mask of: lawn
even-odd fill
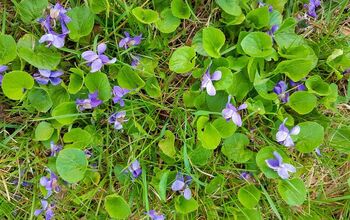
[[[235,219],[239,220],[280,219],[350,219],[350,82],[350,4],[348,0],[147,0],[1,0],[0,8],[0,219]]]

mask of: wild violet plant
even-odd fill
[[[41,158],[38,152],[51,149],[46,165],[50,167],[49,176],[42,176],[33,190],[44,189],[34,207],[41,207],[34,212],[35,217],[44,213],[46,219],[53,219],[55,209],[60,210],[55,194],[66,193],[77,198],[68,207],[88,201],[95,206],[95,195],[104,196],[104,212],[95,211],[94,217],[123,219],[132,218],[170,219],[182,215],[192,219],[208,217],[195,215],[206,212],[206,205],[213,207],[230,204],[226,198],[238,198],[237,209],[233,208],[233,214],[211,213],[213,219],[229,218],[233,216],[256,216],[262,218],[256,207],[261,199],[260,194],[279,193],[267,201],[282,198],[287,205],[302,207],[307,193],[305,171],[283,161],[280,150],[300,164],[314,153],[320,155],[319,147],[324,141],[326,124],[312,118],[318,117],[320,108],[334,110],[339,97],[335,80],[348,72],[350,66],[349,51],[338,49],[319,64],[317,47],[302,36],[298,21],[292,17],[284,17],[284,1],[245,1],[212,1],[216,14],[203,25],[194,22],[201,19],[191,1],[174,0],[156,4],[146,4],[141,7],[129,0],[118,6],[112,0],[102,4],[86,0],[85,5],[73,4],[69,1],[49,5],[43,1],[35,7],[25,1],[15,6],[24,22],[34,24],[38,15],[43,32],[0,36],[0,55],[0,80],[3,96],[14,101],[20,111],[27,110],[31,115],[30,122],[36,125],[32,142],[37,142],[32,153]],[[321,2],[311,0],[304,7],[300,2],[300,12],[317,19]],[[323,68],[326,64],[329,77],[319,75],[314,68]],[[166,206],[149,211],[149,201]],[[191,33],[180,29],[189,24],[196,24]],[[142,160],[144,171],[138,160],[126,165],[135,155]],[[247,195],[255,195],[256,205],[245,202],[252,199]],[[120,15],[121,23],[117,24],[113,13]],[[119,169],[128,172],[132,177],[125,178]],[[225,198],[216,199],[227,192],[235,193]],[[214,169],[225,165],[225,171],[219,172]],[[205,201],[203,208],[197,200]],[[115,204],[123,208],[115,210]],[[33,13],[22,12],[34,9]],[[268,190],[263,184],[269,184]]]

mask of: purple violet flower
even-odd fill
[[[122,112],[118,112],[113,114],[109,117],[109,123],[113,125],[116,130],[121,130],[123,127],[123,123],[127,122],[128,120],[125,119],[126,113],[125,111],[120,111]]]
[[[142,170],[140,164],[138,160],[135,160],[135,161],[131,163],[131,164],[128,168],[129,172],[133,175],[132,176],[134,179],[140,176],[142,172]]]
[[[276,85],[273,90],[274,93],[276,93],[282,102],[283,103],[287,103],[289,100],[289,93],[287,92],[286,91],[288,87],[288,85],[283,81],[279,81]]]
[[[305,91],[306,89],[305,85],[300,81],[296,82],[295,82],[291,80],[290,79],[290,83],[291,87],[295,87],[297,91]]]
[[[350,68],[345,69],[342,73],[342,75],[345,75],[350,73]]]
[[[225,107],[222,112],[222,116],[228,121],[232,120],[238,127],[241,127],[242,125],[242,120],[240,115],[239,112],[240,111],[247,108],[247,104],[245,104],[245,103],[241,105],[237,108],[232,104],[230,102],[231,98],[230,94],[228,97],[228,101],[226,105],[226,109]]]
[[[152,220],[165,220],[165,217],[162,213],[158,212],[154,211],[156,210],[150,210],[150,211],[146,213]]]
[[[66,24],[70,22],[71,20],[71,18],[66,15],[67,11],[61,4],[57,3],[53,6],[51,6],[50,11],[50,18],[55,20],[59,20],[62,23]]]
[[[274,35],[277,30],[279,29],[279,26],[277,25],[273,25],[269,31],[267,31],[267,34],[271,36],[272,39],[274,39]]]
[[[104,65],[108,64],[112,64],[116,62],[116,58],[114,58],[110,60],[104,53],[107,48],[106,44],[104,43],[102,43],[97,46],[97,53],[93,51],[89,50],[82,53],[82,58],[86,60],[88,64],[87,65],[91,67],[91,71],[89,72],[96,72],[100,70],[103,66]]]
[[[63,47],[65,43],[65,39],[66,35],[64,34],[58,34],[52,31],[53,32],[44,35],[39,39],[39,43],[41,43],[48,42],[47,47],[50,47],[51,45],[57,48],[61,48]]]
[[[294,143],[291,137],[291,135],[298,135],[300,132],[300,127],[298,126],[293,127],[290,132],[289,130],[285,125],[287,119],[287,117],[279,127],[278,131],[276,134],[276,138],[277,142],[278,142],[283,145],[287,147],[293,147],[294,145]]]
[[[131,66],[134,67],[138,66],[140,62],[140,57],[138,56],[133,56],[132,59]]]
[[[283,163],[283,160],[280,154],[276,151],[274,151],[273,154],[275,158],[273,159],[269,159],[265,160],[266,163],[268,167],[269,167],[275,171],[276,171],[279,176],[283,179],[288,179],[289,177],[289,172],[295,173],[296,172],[296,168],[292,165],[287,163]]]
[[[38,81],[36,82],[43,85],[47,85],[50,81],[52,85],[57,85],[61,83],[63,81],[59,78],[62,74],[63,76],[63,71],[58,70],[56,71],[47,70],[39,69],[39,73],[36,73],[33,75],[35,80]]]
[[[192,196],[191,190],[190,190],[189,186],[192,181],[192,177],[188,175],[184,175],[180,173],[177,173],[176,178],[176,179],[173,183],[171,187],[174,192],[178,191],[183,195],[186,200],[190,200]]]
[[[203,76],[201,80],[201,89],[202,91],[205,87],[206,88],[207,94],[210,96],[215,96],[216,94],[216,90],[213,84],[213,81],[217,81],[221,79],[222,78],[222,74],[221,71],[215,71],[211,76],[210,72],[210,68],[211,64],[210,64]]]
[[[318,0],[310,0],[309,3],[310,4],[305,4],[304,7],[307,8],[308,11],[307,12],[308,15],[314,18],[317,18],[317,14],[316,11],[317,7],[321,6],[321,2]]]
[[[248,172],[243,172],[240,174],[240,178],[245,180],[248,181],[251,179],[252,175]]]
[[[45,212],[45,220],[51,220],[53,218],[54,214],[53,210],[54,206],[53,204],[47,204],[49,203],[45,200],[41,200],[41,204],[42,208],[40,209],[35,210],[34,214],[35,216],[39,216],[42,212]]]
[[[84,111],[83,110],[96,108],[98,106],[102,104],[102,101],[98,99],[98,93],[96,90],[96,92],[89,94],[87,99],[77,99],[76,102],[77,106],[78,106],[80,111]]]
[[[60,192],[61,189],[58,184],[58,177],[52,171],[48,169],[48,171],[50,174],[50,178],[48,178],[45,176],[41,177],[40,180],[40,185],[44,187],[47,191],[47,196],[46,194],[45,199],[49,198],[52,194],[53,192],[57,193]]]
[[[315,147],[315,152],[318,156],[322,156],[321,152],[318,146],[316,149]]]
[[[122,88],[118,86],[114,86],[113,89],[112,93],[114,97],[113,96],[113,100],[114,104],[119,103],[122,108],[125,104],[123,99],[122,99],[124,95],[125,95],[130,92],[130,90]]]
[[[63,148],[62,149],[62,145],[57,144],[57,145],[53,143],[55,142],[51,141],[50,144],[51,153],[50,155],[51,157],[55,157]]]
[[[0,65],[0,86],[1,86],[3,78],[3,75],[1,73],[5,72],[8,68],[8,66],[2,65]]]
[[[125,47],[123,48],[127,49],[132,46],[139,45],[141,42],[142,38],[142,34],[139,35],[134,37],[130,37],[130,34],[128,32],[124,32],[125,37],[121,39],[120,43],[119,41],[119,46],[120,48]]]

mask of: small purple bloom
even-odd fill
[[[248,181],[251,179],[252,175],[248,172],[243,172],[240,174],[240,178],[245,180]]]
[[[322,156],[320,149],[317,147],[316,149],[315,147],[315,152],[318,156]]]
[[[350,68],[346,69],[342,72],[342,75],[345,75],[350,73]]]
[[[274,151],[273,154],[275,158],[273,159],[269,159],[265,160],[266,163],[268,167],[269,167],[278,173],[279,176],[283,179],[288,179],[289,177],[289,172],[295,173],[296,171],[295,167],[292,165],[287,163],[283,163],[283,160],[280,154],[276,151]]]
[[[282,144],[287,147],[293,147],[294,145],[294,143],[291,137],[291,135],[298,135],[300,132],[300,127],[298,126],[293,127],[290,132],[289,130],[285,125],[287,119],[287,117],[279,127],[278,131],[276,134],[276,140],[281,144]]]
[[[91,109],[95,108],[103,103],[102,102],[102,101],[98,99],[98,93],[96,90],[96,92],[89,94],[87,99],[77,99],[76,102],[77,106],[78,106],[80,111],[82,111],[86,109]]]
[[[124,32],[125,37],[121,39],[120,43],[119,41],[119,46],[120,48],[125,47],[123,48],[128,49],[128,47],[135,46],[135,45],[139,45],[141,42],[142,38],[142,34],[139,35],[134,37],[130,37],[130,34],[128,32]]]
[[[47,195],[45,196],[45,200],[46,199],[51,196],[53,192],[57,193],[60,192],[61,189],[58,184],[58,178],[52,171],[48,169],[48,170],[50,174],[50,178],[48,178],[45,176],[41,177],[40,181],[40,185],[44,187],[47,191]]]
[[[314,18],[317,18],[317,14],[316,11],[317,7],[321,6],[321,2],[318,0],[310,0],[309,3],[310,4],[305,4],[304,7],[307,8],[308,11],[307,12],[308,15]]]
[[[296,82],[295,82],[291,80],[290,79],[290,83],[291,87],[295,87],[297,91],[305,91],[306,89],[305,85],[300,81]]]
[[[116,58],[114,58],[110,60],[104,53],[107,48],[107,47],[105,43],[102,43],[97,46],[97,53],[93,51],[86,51],[82,53],[82,58],[86,60],[88,64],[87,65],[91,67],[91,71],[89,72],[96,72],[100,70],[103,66],[104,65],[108,64],[112,64],[116,62]]]
[[[52,85],[57,85],[61,83],[63,81],[59,78],[62,74],[63,76],[63,72],[59,70],[58,71],[54,71],[48,70],[38,69],[39,73],[35,73],[34,75],[34,79],[38,82],[37,83],[44,85],[48,84],[50,81]]]
[[[51,220],[53,218],[54,214],[53,210],[54,206],[53,204],[47,204],[49,203],[45,200],[41,200],[41,204],[42,208],[40,209],[35,210],[34,214],[35,216],[39,216],[42,212],[45,212],[45,220]]]
[[[128,120],[125,119],[126,113],[125,111],[120,111],[122,112],[118,112],[113,114],[109,117],[109,123],[113,125],[116,130],[121,130],[123,127],[123,123],[127,122]]]
[[[192,196],[191,190],[190,190],[189,186],[192,181],[192,177],[187,175],[184,176],[183,174],[177,172],[176,179],[173,183],[171,187],[174,192],[178,191],[183,195],[186,200],[190,200]]]
[[[52,31],[51,33],[48,33],[44,35],[39,39],[39,43],[43,43],[45,42],[49,43],[46,45],[49,47],[52,45],[57,48],[62,48],[64,46],[66,34],[58,34]]]
[[[124,95],[125,95],[130,92],[130,90],[122,88],[118,86],[114,86],[113,89],[112,93],[114,97],[113,98],[113,102],[116,103],[114,104],[119,103],[122,108],[125,104],[123,99],[122,99]]]
[[[128,168],[129,172],[132,174],[133,178],[136,178],[140,176],[142,172],[142,170],[140,164],[138,160],[135,160],[135,161],[131,163],[131,164]]]
[[[165,217],[162,213],[158,212],[154,211],[156,210],[150,210],[150,211],[146,213],[152,220],[165,220]]]
[[[55,142],[51,141],[50,144],[51,153],[50,155],[51,157],[55,157],[62,149],[62,145],[57,144],[57,145],[53,143]]]
[[[288,87],[288,85],[283,81],[279,81],[276,85],[273,90],[273,92],[277,94],[282,102],[283,103],[287,103],[289,100],[289,93],[287,92],[286,91]]]
[[[269,31],[267,31],[267,34],[271,36],[272,38],[273,39],[274,39],[274,35],[275,33],[279,28],[279,26],[277,25],[273,25]]]
[[[132,59],[131,66],[134,67],[138,66],[140,62],[140,57],[138,56],[133,56]]]
[[[1,73],[5,72],[8,68],[8,66],[2,65],[0,65],[0,86],[1,86],[3,78],[3,75]]]
[[[50,11],[50,18],[55,19],[53,20],[58,20],[62,23],[66,24],[70,22],[71,20],[71,18],[66,15],[67,11],[61,4],[57,3],[53,6],[51,6]]]
[[[221,71],[215,71],[211,76],[210,72],[210,68],[211,64],[210,64],[203,76],[201,82],[201,89],[202,91],[205,87],[206,88],[207,94],[210,96],[215,96],[216,94],[216,90],[213,84],[213,81],[217,81],[221,79],[222,78],[222,74]]]
[[[228,121],[232,120],[238,127],[241,127],[242,125],[242,121],[241,117],[239,113],[239,111],[243,110],[247,108],[247,104],[245,104],[245,103],[241,105],[237,108],[233,105],[230,103],[231,97],[229,94],[227,105],[226,103],[226,108],[224,108],[222,112],[222,116]]]

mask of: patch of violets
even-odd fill
[[[295,145],[291,135],[298,135],[300,132],[300,128],[299,126],[295,126],[290,130],[287,128],[285,124],[287,120],[287,117],[279,127],[278,131],[276,134],[276,138],[277,142],[287,147],[292,147]]]
[[[71,18],[66,15],[67,11],[61,4],[57,3],[55,5],[50,7],[49,13],[45,18],[41,18],[38,20],[39,22],[43,27],[46,33],[46,34],[42,36],[39,40],[39,43],[47,43],[47,46],[53,46],[57,48],[61,48],[64,46],[65,42],[65,38],[69,32],[67,25],[71,20]],[[54,29],[57,25],[56,26],[57,22],[59,22],[61,27],[61,32],[63,33],[57,33]]]
[[[108,64],[112,64],[116,62],[116,58],[109,59],[104,53],[106,51],[107,47],[108,46],[104,43],[102,43],[97,46],[97,54],[95,51],[89,50],[82,53],[82,58],[87,61],[87,65],[92,68],[91,69],[90,72],[93,73],[99,71],[103,66]]]
[[[247,108],[247,104],[242,104],[237,108],[232,104],[231,103],[231,96],[228,96],[228,100],[226,106],[222,111],[222,116],[228,121],[232,120],[234,124],[235,124],[239,127],[243,126],[242,125],[242,121],[241,117],[239,113],[239,111],[243,110]]]
[[[63,71],[59,70],[55,71],[39,69],[39,72],[34,74],[33,76],[37,83],[42,85],[46,85],[50,82],[53,86],[60,84],[62,81],[63,80],[59,77],[63,75]]]
[[[128,32],[124,32],[125,37],[121,39],[118,46],[121,48],[128,49],[130,47],[135,46],[140,44],[142,39],[142,34],[134,37],[131,37],[129,33]]]
[[[294,173],[296,172],[296,168],[292,165],[287,163],[283,163],[283,159],[280,154],[276,151],[273,152],[274,158],[265,160],[266,163],[268,167],[277,172],[278,175],[283,179],[288,179],[290,175],[289,173]]]
[[[8,68],[8,66],[4,65],[0,65],[0,86],[1,86],[3,78],[3,77],[2,73],[6,71]]]
[[[312,17],[314,18],[318,18],[317,17],[316,9],[321,6],[321,4],[320,0],[310,0],[309,3],[304,5],[304,6],[307,10],[307,14]]]
[[[190,189],[189,186],[192,181],[192,177],[188,175],[184,175],[181,173],[177,173],[175,181],[173,182],[171,187],[172,191],[176,192],[180,192],[184,197],[186,200],[190,200],[192,198],[192,194]]]
[[[135,160],[135,162],[134,160],[128,168],[129,171],[132,175],[133,179],[135,179],[139,177],[142,173],[142,170],[140,164],[138,160]]]
[[[152,220],[165,220],[165,216],[161,213],[154,210],[150,210],[150,211],[146,213]]]
[[[99,98],[98,100],[98,93],[96,90],[96,92],[89,94],[87,99],[78,99],[76,100],[76,104],[78,107],[80,111],[82,111],[88,109],[93,109],[97,107],[102,104],[102,102]]]
[[[210,71],[211,63],[202,77],[201,82],[201,90],[207,89],[206,90],[207,94],[210,96],[215,96],[216,94],[216,90],[213,84],[213,81],[217,81],[221,79],[222,78],[222,74],[221,71],[216,71],[212,74],[210,74]]]

